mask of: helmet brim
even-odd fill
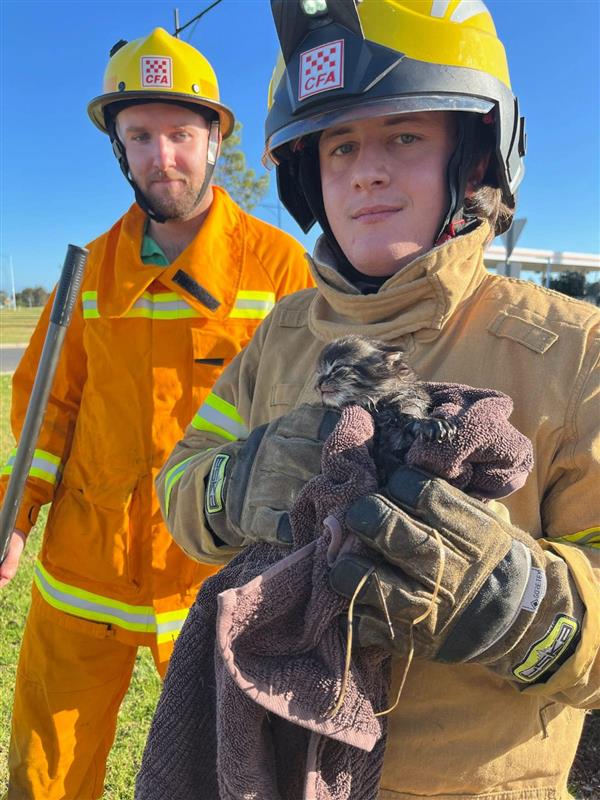
[[[101,95],[95,98],[88,104],[87,111],[90,118],[96,127],[104,133],[108,133],[107,127],[104,115],[104,110],[109,104],[118,102],[124,104],[128,101],[144,100],[159,103],[179,103],[187,105],[193,104],[213,110],[218,115],[223,139],[227,138],[233,131],[235,123],[234,113],[226,106],[204,97],[195,97],[185,93],[158,91],[141,91],[114,92]]]
[[[494,102],[488,99],[465,95],[419,95],[371,99],[359,104],[354,98],[347,107],[339,106],[334,109],[302,119],[293,121],[271,135],[267,142],[262,164],[269,169],[279,164],[281,159],[285,157],[286,146],[304,137],[327,130],[333,126],[366,119],[420,112],[447,111],[471,112],[485,115],[494,108]]]

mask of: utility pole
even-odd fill
[[[175,7],[174,12],[175,29],[173,35],[177,38],[179,38],[180,33],[194,23],[220,3],[223,0],[216,0],[212,4],[198,14],[183,25],[180,25],[179,14],[179,9]]]
[[[513,251],[527,221],[527,218],[515,218],[507,232],[502,235],[506,248],[505,265],[505,270],[504,274],[508,276],[511,275],[510,261]]]
[[[9,254],[9,266],[11,275],[12,291],[12,297],[13,301],[12,305],[14,310],[16,311],[16,297],[15,288],[14,271],[13,267],[12,254]]]

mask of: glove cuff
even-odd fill
[[[458,619],[437,654],[436,660],[453,663],[474,660],[488,651],[511,629],[523,607],[534,615],[546,591],[545,571],[533,566],[531,552],[520,540],[513,540],[510,550],[498,564]]]

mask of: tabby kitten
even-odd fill
[[[350,335],[333,341],[324,347],[318,359],[315,389],[319,392],[323,405],[337,409],[353,404],[358,405],[372,413],[375,423],[374,459],[385,477],[402,461],[405,453],[417,437],[436,442],[453,439],[456,428],[451,421],[430,416],[431,399],[423,384],[404,359],[404,353],[399,347],[360,335]]]

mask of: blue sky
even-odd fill
[[[36,2],[0,0],[1,95],[0,194],[0,288],[10,290],[8,263],[12,257],[17,288],[40,284],[49,288],[56,282],[68,242],[84,244],[108,228],[128,208],[133,196],[112,155],[109,143],[88,120],[85,106],[99,91],[110,48],[119,39],[135,39],[159,25],[172,32],[174,4],[163,2],[93,2]],[[508,52],[513,86],[528,121],[527,173],[520,194],[518,215],[529,219],[518,245],[567,251],[600,252],[600,3],[596,0],[491,0],[487,2]],[[225,0],[183,35],[209,58],[219,77],[222,97],[243,124],[243,146],[249,165],[260,171],[267,87],[278,49],[268,0]],[[178,3],[182,23],[209,5],[209,1]],[[304,236],[284,210],[282,226],[311,248],[315,235]],[[254,213],[275,224],[278,212],[265,206]],[[276,204],[274,174],[265,204]]]

